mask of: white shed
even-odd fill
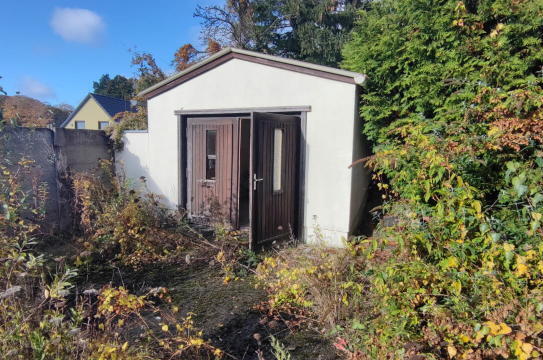
[[[344,238],[356,231],[363,217],[368,185],[368,174],[362,166],[348,167],[352,162],[366,155],[358,110],[360,85],[366,80],[363,74],[237,49],[227,48],[205,60],[147,89],[140,94],[148,100],[148,132],[126,132],[124,150],[117,155],[117,160],[123,162],[127,176],[135,178],[145,176],[150,191],[162,195],[167,206],[185,208],[193,221],[204,221],[212,217],[220,217],[230,222],[233,227],[250,229],[252,248],[293,235],[306,242],[321,240],[331,246],[340,246]]]

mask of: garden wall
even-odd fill
[[[21,185],[25,193],[33,194],[28,201],[39,202],[44,211],[42,222],[44,231],[52,232],[69,232],[73,229],[74,223],[72,194],[69,175],[78,172],[93,172],[97,170],[100,159],[113,160],[113,152],[110,145],[109,140],[103,131],[85,130],[33,128],[13,127],[7,127],[0,130],[0,154],[3,163],[13,172],[21,168],[18,163],[23,160],[31,160],[30,164],[20,178]]]
[[[136,188],[140,188],[145,185],[137,179],[145,178],[145,184],[151,192],[153,186],[152,179],[149,175],[149,141],[148,132],[145,130],[128,130],[123,133],[123,149],[116,153],[115,157],[117,174],[122,175],[127,179],[134,182],[132,185]]]

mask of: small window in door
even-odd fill
[[[100,121],[98,124],[99,131],[100,130],[104,130],[109,126],[109,122],[107,121]]]
[[[278,192],[282,190],[282,162],[283,140],[283,129],[277,128],[274,131],[273,169],[273,191]]]
[[[75,129],[85,129],[85,121],[75,121]]]
[[[217,130],[206,130],[206,180],[215,180],[216,176],[216,152]]]

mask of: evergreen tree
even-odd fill
[[[228,0],[224,6],[218,6],[198,7],[194,16],[201,18],[204,29],[202,34],[204,38],[212,38],[224,46],[231,46],[268,53],[326,65],[336,66],[341,58],[341,48],[348,39],[357,15],[357,10],[366,7],[368,2],[359,0]]]
[[[373,169],[377,187],[383,190],[384,212],[395,219],[395,225],[380,227],[371,240],[359,245],[368,255],[361,276],[369,276],[369,293],[363,299],[375,299],[353,318],[367,315],[357,331],[345,331],[347,341],[368,358],[527,359],[540,356],[543,291],[543,77],[543,0],[383,0],[373,2],[369,11],[362,11],[351,40],[344,49],[343,67],[369,75],[362,93],[361,110],[365,134],[373,140],[375,154],[364,162]]]
[[[124,77],[120,75],[116,75],[112,80],[108,74],[104,74],[97,82],[93,82],[93,92],[97,94],[109,96],[117,98],[126,99],[126,100],[131,99],[134,95],[133,81]]]

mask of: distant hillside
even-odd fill
[[[68,116],[72,109],[68,106],[55,107],[44,103],[36,99],[20,95],[12,96],[0,95],[0,109],[2,109],[3,117],[5,119],[15,119],[18,126],[37,127],[46,127],[51,124],[60,125]]]

